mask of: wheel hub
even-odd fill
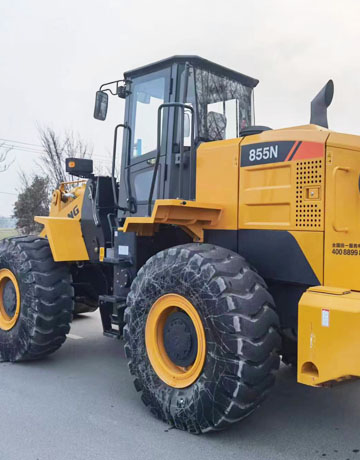
[[[15,325],[18,319],[20,312],[20,290],[15,274],[8,269],[0,269],[0,329],[6,331],[12,329]]]
[[[146,349],[149,360],[155,372],[162,381],[174,388],[186,388],[193,384],[200,376],[205,362],[206,352],[206,337],[202,321],[197,310],[191,302],[185,297],[175,293],[166,293],[154,302],[147,316],[145,331],[145,337]]]
[[[12,281],[8,280],[5,284],[3,289],[2,300],[5,312],[11,319],[13,317],[16,311],[17,299],[15,287]]]
[[[171,313],[164,324],[164,347],[169,357],[177,366],[188,367],[194,363],[197,353],[197,337],[195,328],[189,316],[183,311]]]

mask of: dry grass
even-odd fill
[[[1,240],[7,237],[11,237],[16,236],[18,235],[18,231],[15,229],[1,229],[0,227],[0,240]]]

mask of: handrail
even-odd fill
[[[119,124],[115,127],[114,132],[113,154],[112,165],[112,172],[111,177],[114,202],[117,208],[123,211],[128,211],[132,213],[136,212],[134,200],[131,193],[130,170],[129,168],[131,160],[131,127],[126,123],[124,124]],[[125,166],[124,171],[126,171],[126,187],[127,199],[128,207],[125,208],[118,205],[118,199],[116,191],[115,170],[116,164],[117,142],[117,136],[119,127],[125,129],[123,130],[128,130],[129,135],[127,141],[127,163]]]
[[[334,212],[332,226],[334,231],[337,232],[348,232],[348,227],[343,227],[341,228],[337,227],[336,222],[336,198],[337,194],[336,179],[337,174],[339,171],[343,171],[347,173],[351,170],[350,169],[349,167],[336,166],[333,170],[333,200]]]
[[[184,149],[184,123],[185,109],[189,109],[192,115],[191,132],[191,141],[190,164],[190,196],[191,194],[192,166],[193,161],[194,139],[194,108],[190,105],[173,101],[172,103],[163,103],[158,108],[157,137],[157,151],[152,180],[150,190],[148,204],[148,215],[151,216],[152,208],[152,202],[157,176],[158,168],[160,160],[161,152],[161,113],[163,109],[173,107],[182,109],[182,113],[180,135],[180,160],[179,183],[179,197],[181,200],[182,188],[183,157]]]

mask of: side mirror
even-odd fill
[[[96,94],[94,113],[94,118],[103,122],[106,118],[108,106],[108,95],[106,92],[102,91],[97,91]]]

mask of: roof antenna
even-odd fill
[[[311,118],[310,123],[318,125],[323,127],[328,128],[327,109],[330,105],[332,101],[334,93],[334,84],[332,80],[329,80],[327,83],[314,98],[311,103]]]

